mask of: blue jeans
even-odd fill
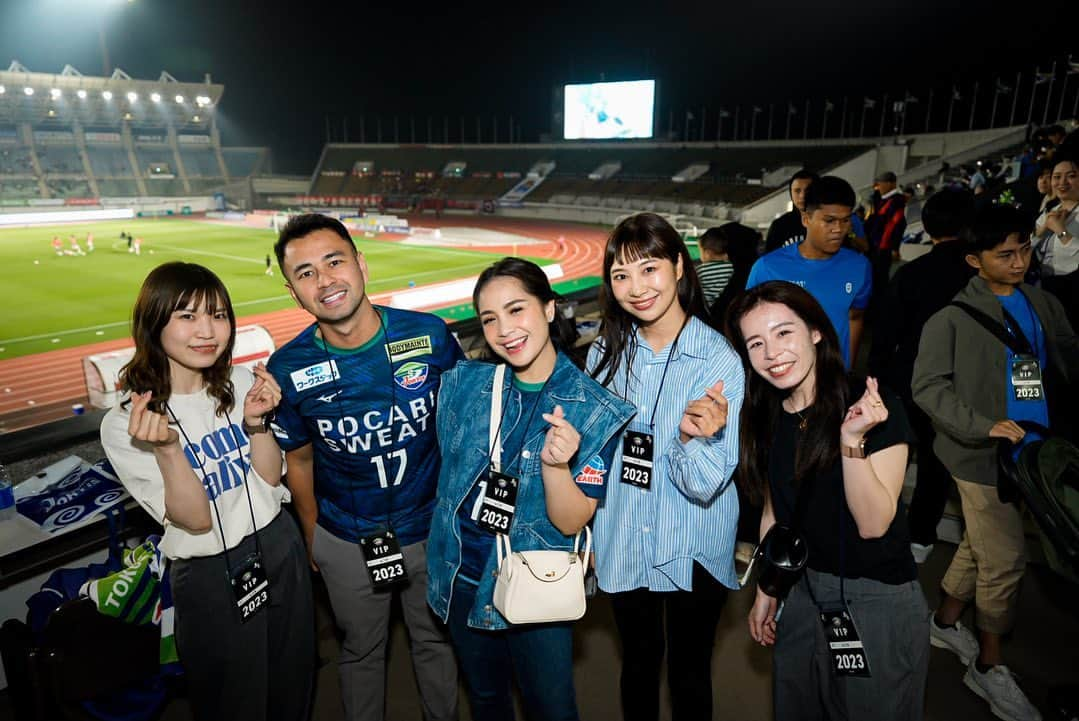
[[[473,720],[478,721],[513,721],[512,681],[515,673],[528,718],[547,721],[578,721],[573,678],[572,623],[532,624],[496,631],[485,631],[468,627],[467,619],[475,601],[476,585],[458,579],[454,585],[448,620],[449,632],[458,657],[458,664],[466,682]]]

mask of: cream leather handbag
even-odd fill
[[[511,623],[516,624],[556,622],[577,620],[584,615],[586,608],[584,577],[592,544],[591,531],[586,525],[576,536],[573,551],[549,550],[512,551],[508,535],[500,534],[496,537],[498,564],[498,575],[494,591],[494,606]],[[579,554],[582,532],[586,538],[583,557]]]
[[[496,539],[498,572],[493,599],[496,608],[511,624],[545,623],[577,620],[584,615],[586,608],[584,580],[592,545],[591,530],[586,526],[576,535],[573,551],[557,550],[534,550],[513,552],[508,534],[497,534]],[[493,419],[501,417],[502,388],[506,367],[503,363],[496,368],[493,387],[490,438],[492,463],[496,470],[500,470],[501,444]],[[582,532],[586,538],[583,557],[579,553]]]

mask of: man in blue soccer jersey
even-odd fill
[[[805,191],[805,205],[802,215],[806,233],[801,243],[786,246],[758,258],[751,271],[746,287],[750,288],[770,280],[783,280],[797,284],[809,292],[821,305],[836,329],[846,365],[849,369],[856,359],[864,323],[864,314],[872,291],[872,274],[869,262],[860,253],[841,247],[851,228],[851,217],[856,200],[855,192],[846,181],[836,176],[824,176],[811,183]]]
[[[272,428],[287,456],[287,482],[304,532],[312,567],[322,573],[344,641],[338,663],[346,719],[380,721],[384,717],[385,657],[392,595],[399,594],[409,636],[425,720],[456,719],[457,674],[453,652],[442,626],[427,607],[425,543],[430,526],[440,462],[434,415],[440,375],[464,356],[443,321],[434,315],[374,306],[364,292],[369,270],[345,227],[336,219],[316,214],[293,217],[281,231],[274,249],[291,295],[317,321],[273,354],[268,367],[284,391]]]

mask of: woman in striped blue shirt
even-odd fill
[[[599,338],[589,353],[588,368],[593,377],[638,408],[614,460],[611,484],[595,518],[597,577],[601,588],[610,594],[622,646],[621,694],[624,719],[658,719],[660,669],[666,645],[673,716],[678,719],[712,719],[711,656],[719,617],[728,589],[737,589],[733,559],[739,500],[730,480],[738,459],[738,420],[744,389],[744,376],[739,357],[726,340],[699,319],[703,310],[699,282],[682,238],[661,216],[644,212],[623,221],[613,231],[606,246],[601,297],[603,320]]]

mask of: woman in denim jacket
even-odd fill
[[[516,675],[525,706],[536,719],[578,719],[572,672],[572,625],[567,622],[511,626],[492,605],[497,570],[495,536],[486,523],[484,492],[498,478],[491,474],[490,424],[495,424],[502,447],[500,473],[518,480],[515,509],[508,531],[513,550],[573,549],[574,537],[590,520],[604,494],[619,436],[634,410],[577,369],[557,348],[563,337],[556,319],[555,295],[542,271],[530,262],[508,257],[483,271],[474,290],[474,304],[490,349],[513,370],[502,387],[494,390],[495,364],[466,360],[442,376],[437,419],[442,458],[435,512],[428,544],[428,601],[435,613],[447,623],[468,688],[473,719],[513,719],[512,674]],[[503,394],[502,418],[491,418],[492,392]]]

